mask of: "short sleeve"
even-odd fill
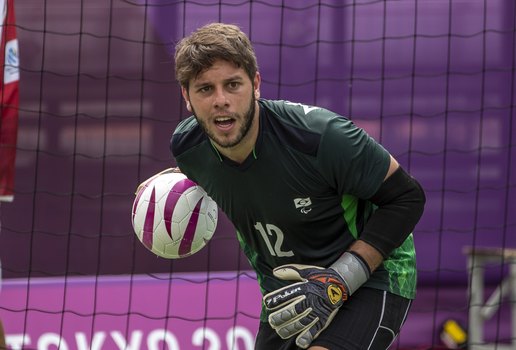
[[[328,124],[323,134],[317,156],[321,171],[326,180],[342,195],[350,194],[359,198],[368,199],[377,191],[386,175],[390,164],[390,156],[386,149],[370,136],[362,129],[358,127],[350,120],[336,115]]]

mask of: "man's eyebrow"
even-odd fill
[[[210,81],[206,80],[198,80],[198,81],[193,83],[192,86],[192,87],[197,88],[205,86],[213,85],[212,84]],[[223,80],[224,83],[227,83],[235,81],[240,81],[244,80],[244,77],[243,77],[239,74],[231,76],[230,77]]]
[[[229,82],[237,80],[243,80],[244,78],[240,75],[235,75],[233,76],[232,76],[224,80],[225,82]]]
[[[196,82],[192,84],[191,83],[191,87],[195,89],[210,85],[210,83],[206,82],[202,82],[203,81],[199,82]]]

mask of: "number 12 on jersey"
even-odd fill
[[[259,232],[265,243],[269,251],[272,256],[283,257],[290,257],[295,254],[291,251],[282,251],[282,245],[284,241],[284,235],[280,228],[274,225],[270,224],[266,224],[265,227],[262,223],[258,222],[253,226]]]

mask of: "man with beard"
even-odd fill
[[[237,26],[214,23],[200,28],[178,43],[175,56],[176,74],[188,110],[193,114],[178,125],[171,139],[171,150],[182,172],[205,189],[234,224],[240,244],[255,271],[264,297],[260,324],[255,349],[387,349],[399,332],[415,295],[416,279],[415,251],[411,233],[423,212],[425,196],[418,182],[404,171],[387,151],[348,119],[322,108],[284,101],[260,99],[260,76],[254,50],[247,36]]]

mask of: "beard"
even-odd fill
[[[253,121],[256,108],[256,99],[253,92],[251,95],[250,103],[246,112],[242,116],[243,122],[235,138],[231,139],[226,139],[226,138],[217,136],[215,132],[211,131],[205,121],[198,117],[192,104],[192,113],[203,130],[212,141],[219,146],[223,148],[230,148],[238,145],[246,136],[249,132],[251,128]],[[235,116],[239,116],[238,114],[228,115],[232,117]]]

